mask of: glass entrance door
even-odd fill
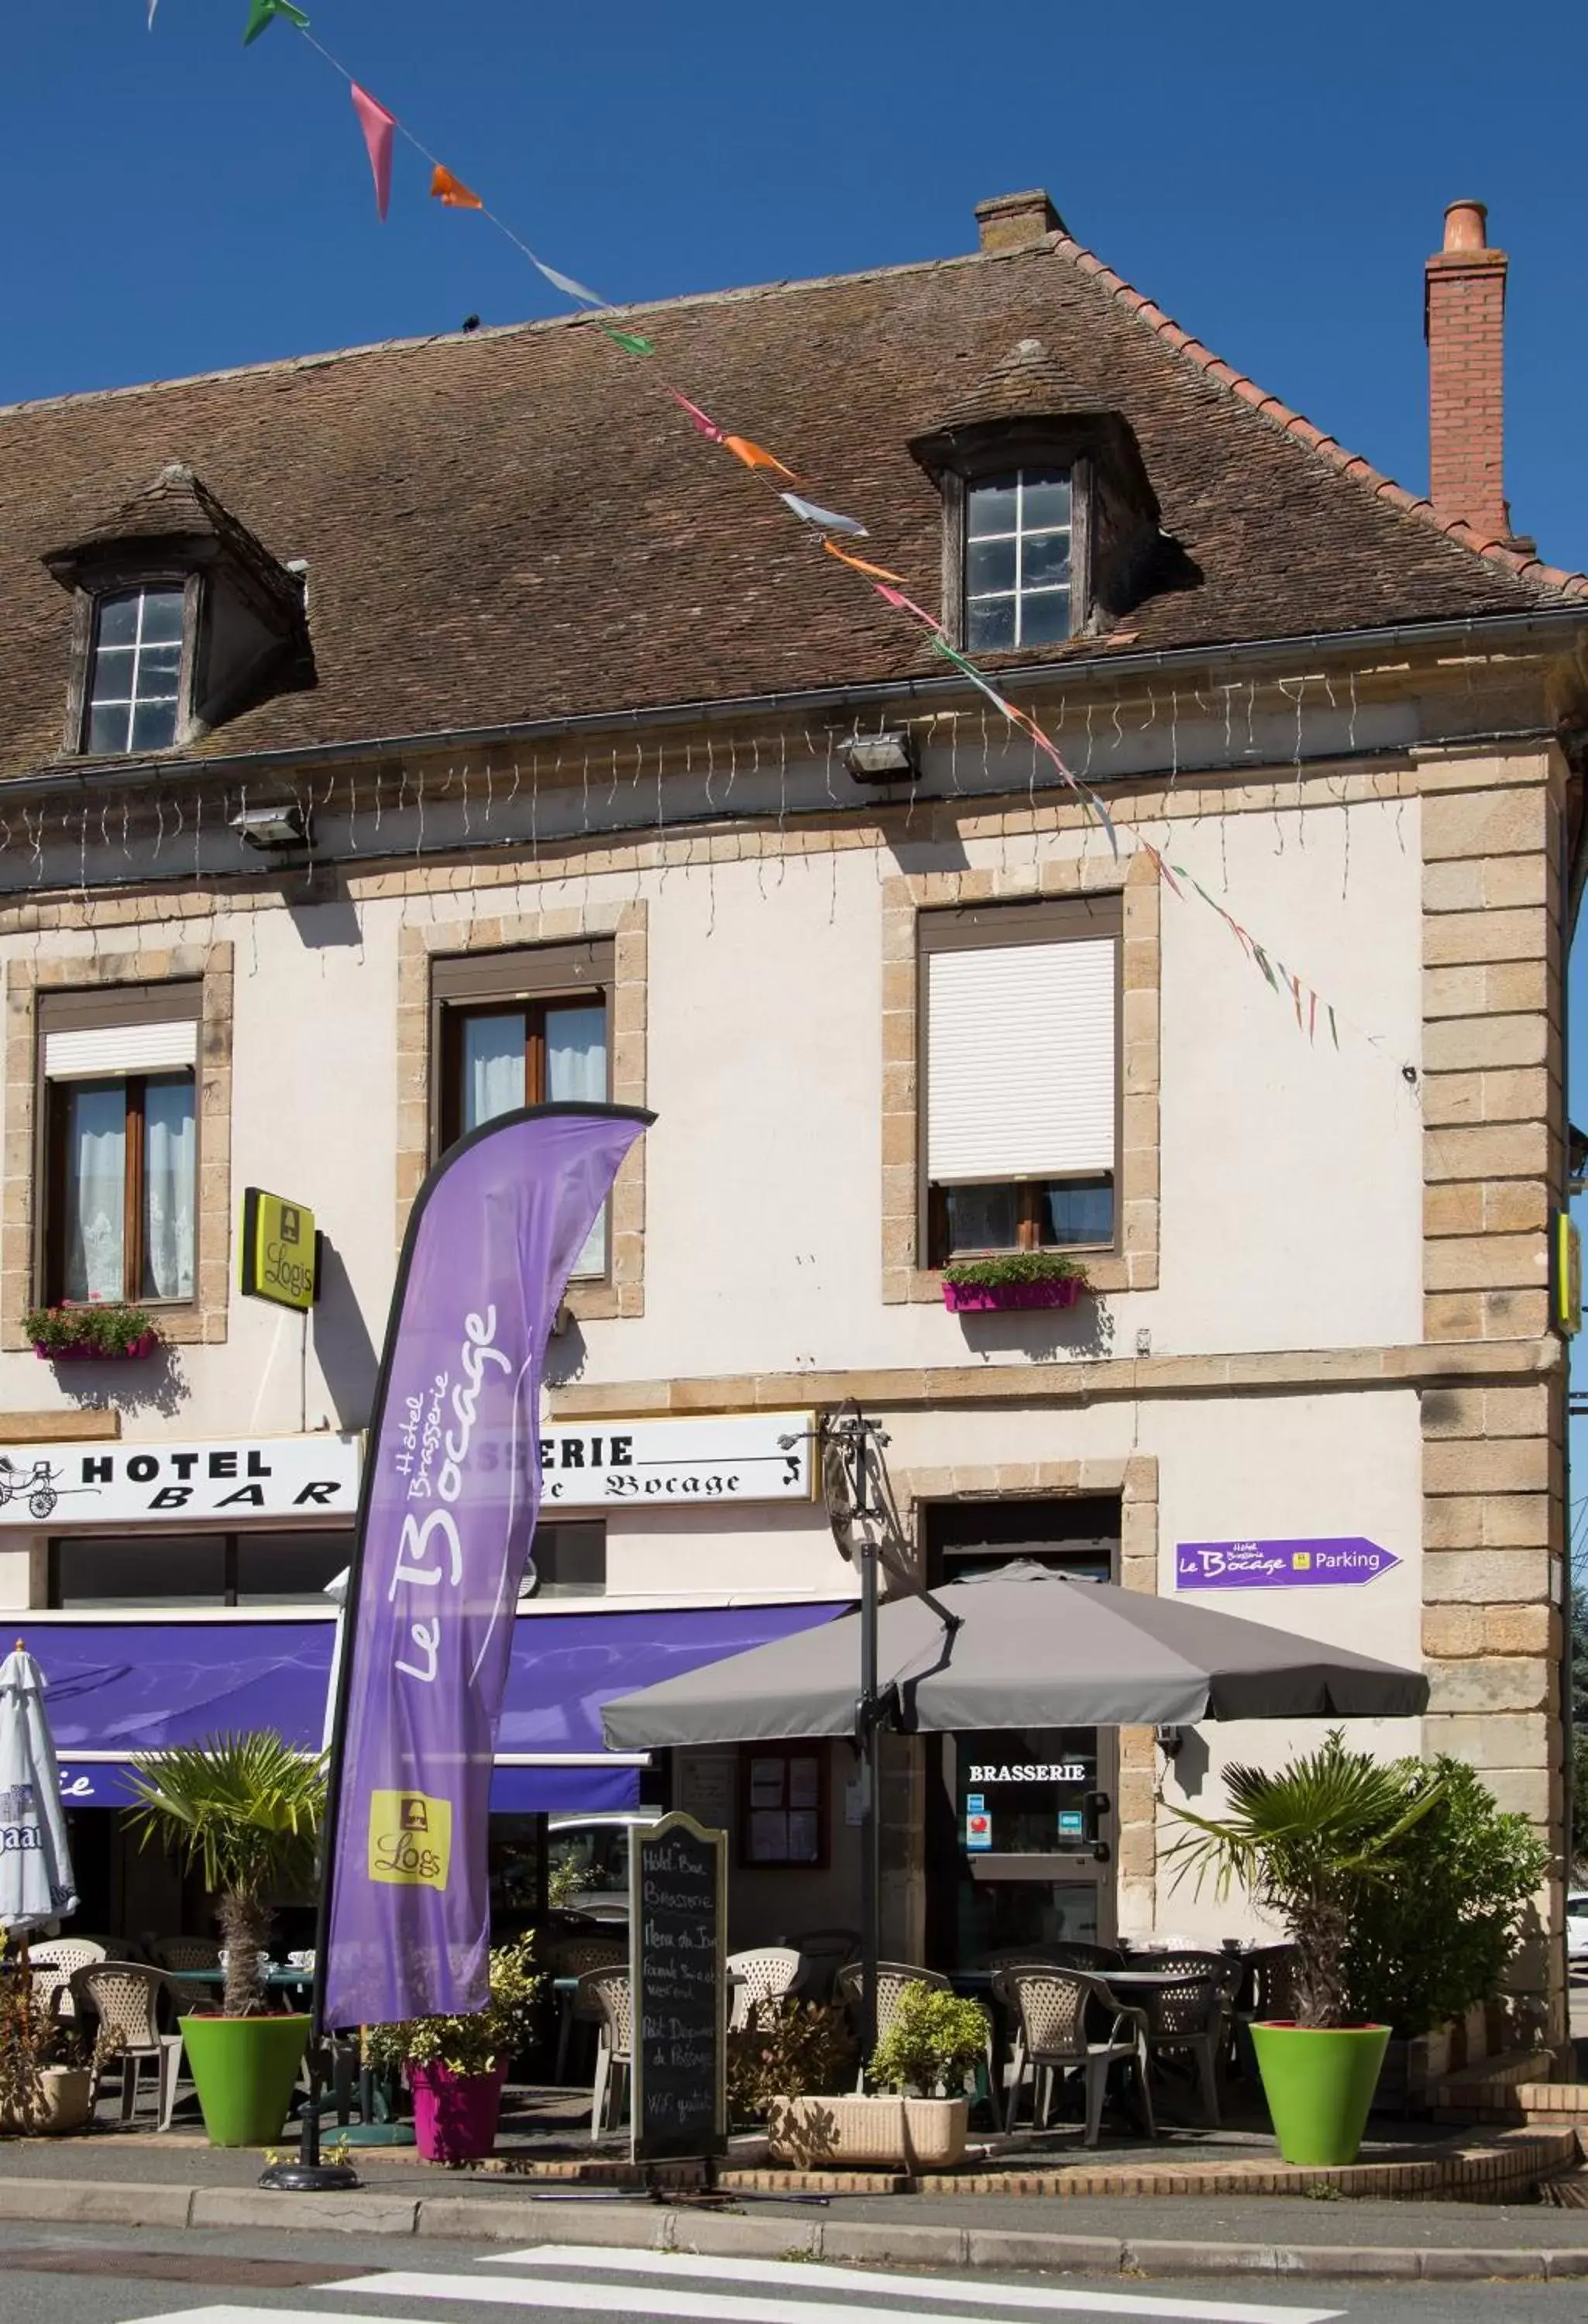
[[[1113,1733],[1091,1728],[1006,1729],[945,1738],[945,1789],[956,1802],[953,1950],[956,1969],[982,1967],[991,1954],[1076,1941],[1111,1942],[1113,1931]]]

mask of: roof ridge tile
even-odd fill
[[[1349,451],[1279,399],[1212,354],[1100,257],[1067,233],[1051,237],[1051,246],[1084,273],[1094,279],[1116,304],[1135,317],[1205,374],[1353,480],[1369,486],[1375,495],[1426,522],[1464,549],[1518,576],[1570,596],[1588,597],[1588,575],[1554,567],[1474,528],[1463,519],[1441,517],[1427,498],[1416,496],[1361,456]]]

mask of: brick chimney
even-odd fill
[[[980,250],[984,254],[998,254],[1035,246],[1051,234],[1067,231],[1046,190],[1038,189],[985,199],[975,206]]]
[[[1510,515],[1503,491],[1503,323],[1508,263],[1507,254],[1486,244],[1486,205],[1461,199],[1446,208],[1443,249],[1426,260],[1425,327],[1429,360],[1430,500],[1441,517],[1463,520],[1488,539],[1510,539]]]

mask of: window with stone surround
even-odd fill
[[[91,1259],[97,1276],[87,1291],[160,1303],[162,1337],[178,1344],[226,1341],[230,1268],[233,949],[228,942],[146,950],[106,950],[6,963],[7,1146],[0,1207],[0,1346],[27,1347],[21,1320],[30,1305],[67,1293]],[[68,1168],[75,1131],[79,1157],[102,1166],[90,1187],[78,1175],[78,1225],[85,1191],[103,1199],[95,1255],[80,1234],[75,1259],[69,1251]],[[122,1289],[112,1282],[119,1255]]]
[[[931,1266],[973,1253],[1057,1247],[1110,1251],[1116,1246],[1119,1105],[1120,903],[1116,896],[974,906],[922,912],[918,924],[923,1063],[921,1074],[920,1245]]]
[[[41,1296],[47,1301],[191,1302],[195,1295],[198,1179],[197,1055],[202,987],[196,982],[46,993],[38,1010],[38,1111],[43,1132]]]
[[[883,881],[882,903],[882,1296],[885,1304],[918,1301],[941,1306],[941,1277],[931,1252],[925,1122],[929,1044],[920,929],[924,920],[952,909],[1005,909],[1080,900],[1116,913],[1119,997],[1116,1037],[1118,1131],[1113,1178],[1113,1228],[1110,1244],[1085,1247],[1087,1280],[1096,1293],[1155,1288],[1159,1281],[1160,894],[1149,861],[1141,855],[1121,866],[1077,856],[1057,856],[1018,872],[973,869],[913,872]],[[1072,1204],[1080,1204],[1083,1172],[1070,1178]],[[991,1183],[1015,1183],[1011,1175],[988,1173]]]
[[[609,995],[614,975],[614,947],[610,940],[436,958],[431,964],[432,1054],[438,1076],[434,1097],[436,1154],[493,1118],[524,1105],[579,1101],[605,1103],[610,1100]],[[604,1278],[607,1268],[607,1216],[603,1211],[573,1270],[576,1279]]]
[[[642,1106],[647,1102],[647,905],[634,901],[504,915],[487,909],[402,927],[399,933],[397,1055],[399,1091],[395,1230],[400,1249],[414,1198],[446,1140],[448,1010],[517,1010],[521,996],[530,1009],[589,1006],[599,991],[605,1005],[607,1096],[615,1104]],[[569,1283],[567,1305],[579,1322],[644,1314],[645,1140],[638,1140],[620,1168],[607,1210],[605,1268]],[[524,975],[504,980],[504,962],[563,964],[537,986]],[[449,1101],[462,1118],[463,1089],[456,1077]],[[535,1069],[527,1042],[522,1066],[531,1088]],[[480,874],[480,903],[488,904],[488,881]]]

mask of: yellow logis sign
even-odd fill
[[[367,1867],[370,1880],[389,1885],[422,1886],[444,1891],[448,1880],[451,1846],[452,1803],[415,1792],[376,1790],[370,1795]]]
[[[1553,1323],[1566,1336],[1575,1336],[1582,1323],[1582,1255],[1580,1233],[1568,1212],[1563,1211],[1554,1213],[1552,1266]]]
[[[315,1213],[305,1205],[252,1186],[245,1191],[240,1285],[241,1292],[303,1312],[310,1308],[318,1297],[318,1238]]]

